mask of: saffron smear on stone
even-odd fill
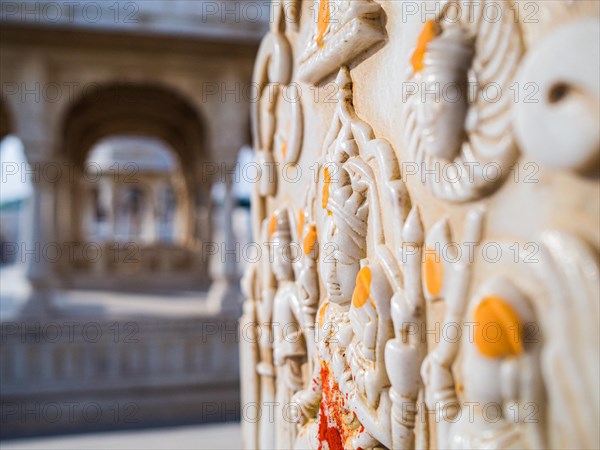
[[[322,398],[319,410],[318,435],[319,449],[326,449],[325,442],[330,450],[343,450],[347,448],[351,440],[359,431],[360,427],[355,414],[350,410],[340,389],[338,384],[332,376],[332,372],[327,362],[321,361]]]
[[[327,442],[329,450],[344,450],[344,446],[342,440],[342,436],[339,427],[341,425],[336,418],[331,415],[332,410],[336,410],[338,406],[334,400],[334,386],[330,385],[329,371],[326,365],[322,363],[321,370],[321,377],[323,389],[323,395],[319,410],[319,427],[318,432],[319,450],[324,450],[323,442]]]

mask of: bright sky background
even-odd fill
[[[0,185],[0,205],[24,199],[31,195],[32,189],[29,178],[26,174],[28,170],[27,161],[24,152],[22,142],[16,137],[9,135],[0,142],[0,172],[1,176]],[[234,194],[239,198],[250,198],[252,186],[241,174],[237,175],[241,178],[233,187]],[[253,157],[251,149],[245,148],[240,151],[238,163],[239,163],[238,170],[253,161]]]
[[[17,137],[11,136],[6,136],[0,143],[0,172],[1,176],[0,183],[0,205],[24,199],[31,195],[32,191],[31,185],[26,174],[28,167],[24,152],[22,143]]]

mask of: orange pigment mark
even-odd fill
[[[356,283],[352,299],[353,304],[355,308],[360,308],[364,306],[370,296],[371,272],[369,267],[365,265],[359,272],[356,278]]]
[[[415,73],[420,72],[424,67],[424,59],[428,46],[441,32],[439,25],[433,20],[428,20],[425,24],[421,33],[419,36],[415,50],[411,58],[411,63]]]
[[[272,237],[274,234],[276,230],[276,225],[277,223],[276,216],[273,214],[270,219],[268,227],[268,231],[269,237]]]
[[[320,0],[319,5],[317,24],[317,33],[316,40],[317,44],[321,46],[325,33],[326,33],[330,23],[330,18],[331,14],[329,0]]]
[[[475,329],[474,341],[477,348],[481,354],[487,357],[493,358],[513,356],[519,356],[523,351],[523,344],[521,338],[521,322],[516,312],[506,301],[499,297],[495,296],[488,296],[478,305],[474,313]]]
[[[327,167],[325,167],[324,170],[323,174],[324,180],[324,184],[322,192],[322,209],[326,209],[328,204],[329,198],[329,188],[331,181],[331,176],[329,171]]]
[[[315,225],[311,225],[307,234],[304,239],[303,244],[303,246],[304,254],[308,255],[312,252],[317,238],[316,226]]]
[[[444,275],[444,269],[442,261],[440,257],[435,250],[428,248],[426,251],[422,270],[427,290],[431,295],[435,296],[439,295],[443,287]]]
[[[323,442],[327,442],[329,450],[344,450],[343,444],[342,444],[340,432],[334,427],[329,427],[327,421],[327,417],[325,411],[325,407],[322,401],[319,407],[319,409],[318,449],[323,450]]]
[[[286,157],[288,145],[287,141],[283,143],[281,150],[282,157],[285,159]]]
[[[321,306],[319,309],[318,316],[318,321],[319,327],[323,327],[325,317],[325,313],[329,303],[328,301],[325,301]]]
[[[337,383],[331,376],[331,372],[327,364],[322,362],[320,371],[322,383],[322,399],[319,410],[319,426],[318,433],[319,449],[323,449],[323,443],[327,442],[329,450],[343,450],[347,447],[343,444],[347,442],[350,436],[350,430],[344,424],[342,417],[342,412],[347,409],[341,392]]]
[[[299,208],[298,214],[298,218],[297,233],[298,237],[302,237],[305,223],[305,216],[304,212],[302,208]]]

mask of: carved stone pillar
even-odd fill
[[[224,184],[225,190],[221,209],[220,207],[222,228],[218,233],[221,239],[215,239],[217,233],[212,234],[214,242],[209,243],[216,246],[216,253],[212,257],[217,259],[216,264],[219,268],[218,273],[212,283],[209,295],[209,302],[213,304],[214,308],[226,313],[239,317],[241,310],[238,265],[239,258],[241,257],[239,248],[233,228],[233,212],[235,199],[232,190],[232,182],[231,177],[227,177]]]
[[[55,208],[56,204],[57,182],[53,175],[49,177],[50,169],[54,174],[55,165],[49,166],[49,161],[30,158],[31,176],[33,191],[30,208],[31,217],[25,218],[29,225],[30,236],[25,244],[25,251],[23,255],[27,264],[27,275],[32,287],[32,301],[30,312],[34,314],[50,314],[51,307],[50,303],[54,292],[60,286],[59,273],[60,259],[66,248],[57,241]],[[28,150],[31,151],[31,143]]]
[[[156,193],[155,193],[153,180],[149,180],[148,187],[145,191],[144,195],[144,199],[141,206],[141,234],[142,240],[148,243],[154,243],[157,233],[157,214]]]
[[[600,388],[598,380],[600,329],[599,287],[600,209],[600,85],[600,4],[596,2],[500,2],[495,0],[432,2],[319,0],[273,2],[272,27],[258,51],[254,79],[259,94],[252,111],[253,145],[264,175],[256,185],[252,201],[254,238],[264,253],[245,275],[242,355],[243,429],[246,448],[346,449],[599,448]],[[277,167],[274,179],[267,178],[269,166]]]
[[[224,243],[230,248],[235,250],[237,242],[233,227],[233,214],[235,203],[235,199],[232,190],[232,181],[228,180],[225,184],[226,190],[223,206]],[[239,251],[231,255],[225,255],[224,270],[224,276],[229,283],[236,283],[238,276],[238,269]]]
[[[101,208],[105,216],[100,231],[99,236],[101,240],[112,241],[115,235],[116,208],[115,201],[115,182],[112,176],[105,176],[98,182],[98,200]]]

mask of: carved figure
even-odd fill
[[[411,58],[411,66],[405,81],[410,85],[402,118],[406,142],[411,158],[417,163],[420,179],[437,197],[450,201],[466,201],[476,199],[496,189],[506,177],[517,156],[517,151],[512,137],[510,116],[513,97],[507,94],[514,80],[518,62],[523,51],[513,13],[507,4],[485,0],[462,2],[450,1],[444,4],[437,18],[425,24]],[[489,20],[485,15],[490,3],[501,9],[498,20]]]
[[[290,86],[293,68],[292,50],[285,33],[289,22],[296,24],[298,8],[294,0],[276,3],[270,30],[261,43],[258,53],[253,75],[253,81],[257,88],[257,99],[251,104],[251,116],[253,143],[256,153],[256,159],[265,174],[272,174],[276,160],[293,163],[297,161],[302,143],[302,117],[301,96],[295,86]],[[258,229],[265,216],[265,201],[266,197],[275,195],[277,188],[277,177],[261,176],[253,195],[254,228]],[[277,104],[287,107],[287,118],[277,117]],[[290,91],[285,94],[292,100],[282,101],[284,88]]]
[[[458,449],[483,448],[544,448],[544,439],[540,423],[543,419],[541,389],[539,378],[539,342],[527,339],[528,326],[535,326],[536,318],[530,302],[511,281],[500,275],[495,276],[483,283],[469,303],[468,290],[473,254],[462,250],[454,263],[449,264],[443,282],[449,286],[443,291],[446,309],[439,345],[427,355],[422,371],[426,389],[427,407],[436,413],[438,447]],[[481,212],[472,211],[467,219],[465,242],[474,243],[481,242]]]

